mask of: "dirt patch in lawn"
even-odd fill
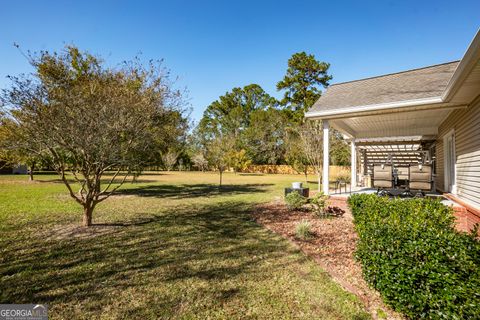
[[[52,240],[62,240],[75,238],[82,239],[95,238],[93,237],[108,235],[127,231],[127,229],[151,223],[157,220],[157,216],[153,215],[153,216],[140,219],[131,220],[126,222],[112,223],[94,223],[91,227],[80,226],[78,223],[62,225],[54,228],[46,228],[40,231],[45,239]]]
[[[289,211],[280,198],[270,203],[258,205],[253,213],[255,220],[270,230],[286,238],[295,244],[306,254],[311,257],[327,271],[335,281],[348,291],[358,296],[375,319],[404,319],[401,315],[393,311],[383,303],[379,293],[369,287],[363,278],[361,267],[355,259],[354,254],[357,238],[354,228],[352,215],[347,208],[341,208],[346,211],[341,217],[335,217],[319,218],[308,212],[302,211]],[[295,235],[295,227],[302,219],[310,222],[314,237],[306,241],[298,240]]]
[[[43,231],[44,238],[50,240],[62,240],[75,238],[82,239],[92,238],[118,232],[123,228],[119,225],[96,225],[89,227],[80,226],[77,224],[72,224],[53,228]]]

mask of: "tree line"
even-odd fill
[[[242,88],[236,87],[210,104],[206,109],[202,118],[192,134],[189,152],[193,163],[198,168],[202,168],[209,163],[221,173],[228,167],[238,170],[250,164],[289,164],[297,171],[306,175],[309,165],[319,171],[322,163],[323,133],[320,121],[306,121],[304,115],[322,94],[322,88],[327,88],[332,77],[328,72],[330,64],[316,60],[315,56],[304,52],[294,53],[289,60],[285,76],[276,85],[277,90],[283,92],[283,98],[279,101],[267,93],[257,84],[251,84]],[[331,130],[330,142],[331,146],[331,165],[348,165],[350,161],[350,151],[341,134],[335,130]],[[318,172],[318,181],[322,173]]]

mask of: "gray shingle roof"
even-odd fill
[[[314,105],[310,108],[309,112],[318,112],[338,110],[360,106],[374,105],[378,104],[428,98],[441,96],[447,85],[457,66],[459,61],[446,63],[407,71],[353,81],[334,84],[329,87]]]

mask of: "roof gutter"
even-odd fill
[[[444,102],[441,97],[434,97],[430,98],[427,98],[411,100],[392,102],[379,104],[358,106],[346,108],[339,110],[332,110],[312,112],[307,112],[305,115],[306,118],[326,118],[334,116],[355,113],[360,113],[376,111],[402,108],[420,106],[426,105],[439,104]]]

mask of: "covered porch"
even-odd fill
[[[306,114],[306,118],[323,120],[323,192],[331,195],[329,176],[330,149],[328,136],[333,128],[342,133],[350,145],[351,153],[351,176],[352,192],[366,191],[372,184],[381,187],[401,188],[405,186],[412,188],[428,189],[426,193],[447,198],[466,208],[465,220],[469,228],[480,222],[480,32],[477,33],[461,60],[335,84],[331,85]],[[427,175],[430,181],[420,180]],[[393,176],[390,184],[390,172]]]
[[[359,115],[349,118],[342,117],[322,119],[324,128],[324,138],[332,128],[341,132],[350,145],[351,157],[351,189],[343,192],[329,188],[333,183],[328,178],[328,171],[324,169],[323,178],[323,193],[330,195],[331,203],[342,208],[347,209],[346,201],[349,196],[356,193],[377,194],[379,189],[373,186],[373,166],[387,164],[393,167],[394,180],[408,179],[408,174],[401,171],[412,166],[430,165],[432,169],[432,180],[431,189],[423,193],[426,198],[439,199],[444,205],[452,207],[457,218],[457,229],[465,231],[470,230],[472,225],[468,206],[450,193],[455,191],[455,157],[454,152],[448,156],[445,152],[439,156],[437,149],[437,142],[444,137],[439,137],[439,127],[452,111],[467,108],[461,105],[452,106],[437,110],[434,114],[428,110],[418,110],[403,112],[388,112],[365,116]],[[409,183],[403,185],[395,183],[390,192],[393,196],[401,196]],[[324,167],[330,161],[328,140],[324,139]],[[438,161],[441,161],[444,168],[443,172],[438,172]],[[447,192],[438,188],[438,184],[447,185]],[[450,161],[444,157],[450,157]]]
[[[330,154],[328,136],[332,127],[342,133],[350,145],[351,157],[351,188],[353,193],[362,190],[367,190],[373,187],[373,165],[393,165],[393,179],[400,180],[408,180],[408,167],[415,165],[427,165],[432,167],[432,185],[429,193],[437,194],[437,182],[440,177],[437,173],[436,164],[438,157],[436,150],[436,144],[440,124],[446,119],[452,110],[464,108],[466,106],[456,105],[446,105],[441,108],[419,108],[407,111],[391,110],[369,114],[343,115],[327,115],[320,118],[323,122],[324,138],[323,192],[331,195],[328,167],[330,160]],[[401,187],[396,182],[394,188]]]
[[[403,188],[426,190],[422,195],[439,197],[463,207],[467,230],[480,222],[480,32],[478,32],[461,60],[331,85],[306,114],[306,118],[323,121],[323,193],[332,195],[329,178],[330,147],[328,137],[332,128],[341,132],[350,145],[351,155],[351,178],[352,192],[377,192],[372,187],[386,188],[391,187],[391,193],[396,193]],[[409,195],[409,190],[404,194]]]

